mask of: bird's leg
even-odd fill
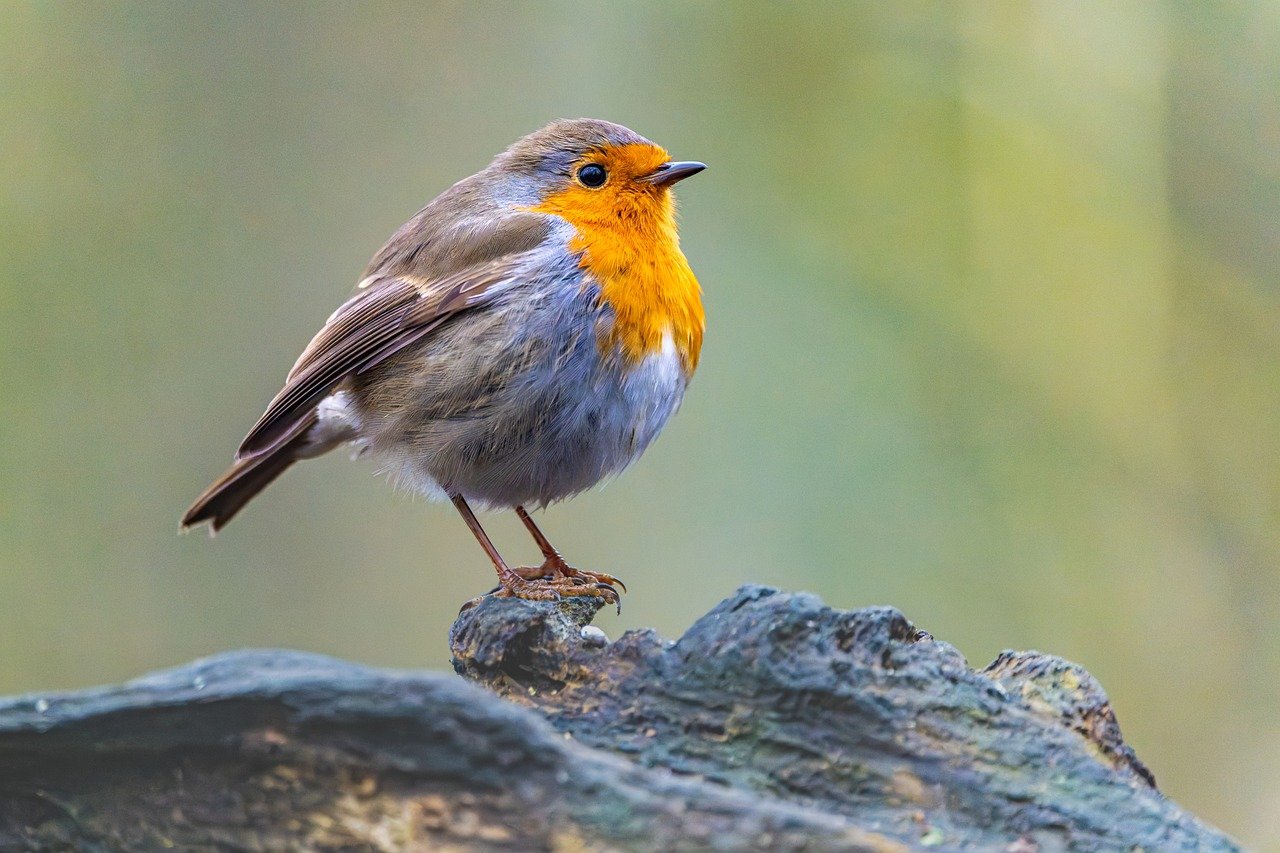
[[[616,591],[606,583],[595,584],[585,583],[565,577],[530,579],[509,568],[461,494],[452,494],[451,499],[471,531],[492,562],[498,574],[499,586],[490,594],[500,597],[514,597],[532,600],[557,600],[563,596],[593,596],[603,598],[610,603],[616,603],[618,599]],[[467,606],[477,603],[479,599],[469,602]]]
[[[593,584],[618,585],[625,593],[626,585],[616,577],[603,573],[581,570],[568,565],[559,553],[540,530],[523,506],[516,506],[515,511],[537,544],[544,558],[543,564],[538,567],[521,567],[513,570],[527,578],[548,576],[568,578],[580,583]]]

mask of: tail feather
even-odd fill
[[[181,524],[184,529],[208,521],[212,531],[217,532],[253,498],[298,460],[315,454],[307,452],[307,433],[316,422],[316,417],[305,418],[292,430],[274,445],[260,452],[239,460],[201,494],[183,516]]]

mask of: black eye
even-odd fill
[[[580,183],[589,188],[597,188],[603,185],[607,179],[607,172],[602,166],[595,164],[589,164],[582,167],[577,173],[577,177]]]

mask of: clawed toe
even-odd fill
[[[530,580],[524,571],[510,570],[509,574],[502,578],[502,583],[487,595],[502,598],[510,597],[539,601],[555,601],[565,597],[596,597],[604,599],[607,603],[617,605],[620,613],[620,596],[616,588],[607,583],[593,581],[586,577],[548,577],[541,574]]]
[[[512,567],[511,571],[518,575],[525,580],[533,581],[545,579],[553,579],[556,575],[553,570],[545,564],[541,566],[520,566]]]
[[[587,582],[605,586],[617,593],[615,586],[620,587],[624,593],[628,588],[620,579],[608,574],[576,569],[569,566],[566,576]]]
[[[559,557],[548,558],[538,569],[524,568],[520,573],[526,578],[531,576],[525,572],[532,573],[536,572],[554,577],[570,579],[582,584],[604,584],[617,593],[616,587],[620,587],[624,593],[627,589],[626,585],[619,579],[609,574],[578,569],[567,564]]]
[[[604,596],[606,602],[615,604],[617,616],[621,614],[621,597],[616,589],[608,583],[598,583],[594,585],[599,589],[609,594]]]

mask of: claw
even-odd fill
[[[593,586],[607,591],[613,595],[613,602],[616,606],[617,615],[621,615],[621,597],[616,589],[608,583],[598,582]],[[606,603],[609,597],[606,596]]]
[[[540,567],[549,575],[573,580],[582,583],[607,585],[617,595],[617,590],[614,585],[621,588],[624,593],[628,591],[625,583],[618,578],[606,573],[582,570],[572,567],[558,557],[554,559],[550,558]]]
[[[615,604],[617,610],[617,614],[621,615],[621,597],[616,588],[608,583],[602,582],[594,582],[589,585],[594,589],[599,589],[603,594],[599,596],[604,598],[605,602]],[[578,579],[574,579],[584,584],[586,583]]]

